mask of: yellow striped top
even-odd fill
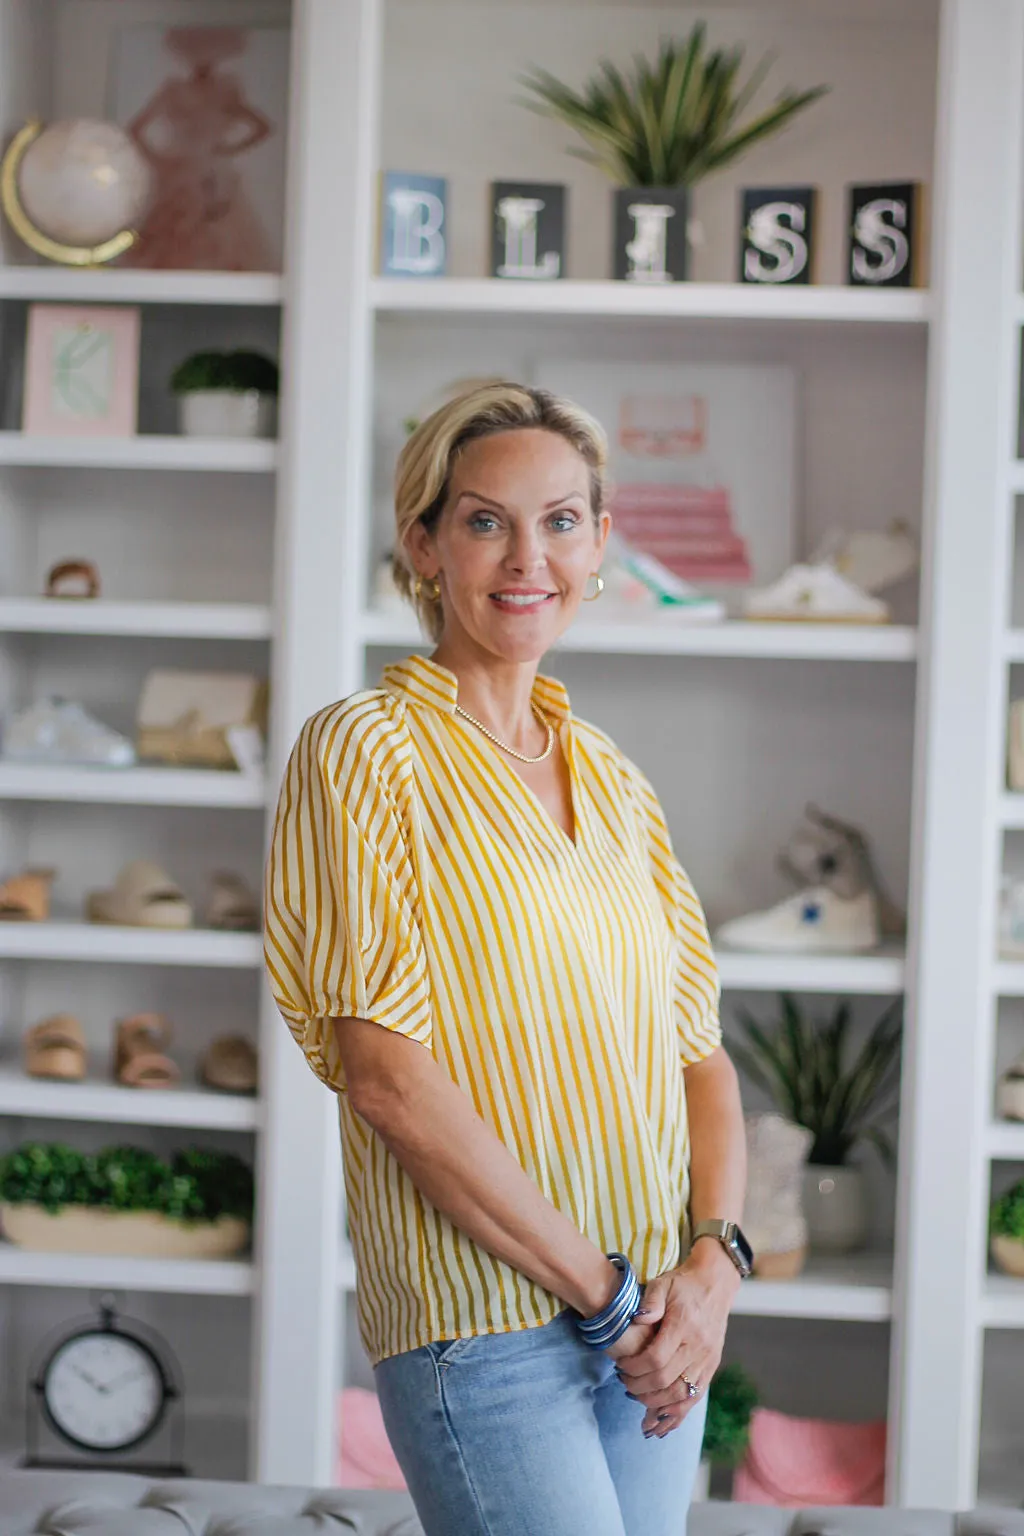
[[[311,717],[293,750],[283,782],[266,876],[266,963],[279,1008],[317,1076],[338,1092],[350,1229],[359,1279],[359,1316],[364,1345],[373,1361],[438,1340],[525,1328],[549,1322],[563,1307],[559,1299],[477,1246],[425,1200],[379,1138],[348,1104],[332,1018],[366,1018],[419,1042],[435,1057],[545,1195],[603,1250],[626,1252],[643,1280],[677,1263],[686,1235],[689,1150],[683,1070],[719,1045],[717,977],[701,906],[675,857],[659,802],[644,776],[600,730],[574,717],[561,684],[538,676],[533,699],[557,730],[569,766],[575,837],[561,830],[501,752],[456,713],[457,679],[433,661],[414,656],[385,669],[382,688],[361,692]]]

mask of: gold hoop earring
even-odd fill
[[[587,602],[591,602],[597,600],[603,592],[605,585],[604,581],[599,572],[594,572],[591,576],[595,583],[595,591],[589,596],[584,596],[582,600]]]
[[[441,587],[437,578],[430,578],[429,580],[432,590],[427,592],[428,598],[432,601],[439,601],[441,596]],[[420,602],[424,585],[424,577],[418,576],[414,586],[414,599]]]

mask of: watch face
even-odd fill
[[[754,1258],[754,1253],[744,1234],[738,1226],[733,1226],[731,1245],[742,1261],[744,1269],[748,1272],[752,1269]]]
[[[165,1383],[160,1364],[148,1347],[135,1338],[115,1331],[98,1330],[76,1335],[58,1347],[46,1367],[42,1390],[45,1409],[54,1429],[73,1444],[83,1449],[109,1451],[124,1450],[140,1442],[157,1426],[165,1405]]]

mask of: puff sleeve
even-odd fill
[[[688,877],[675,856],[663,809],[648,779],[632,764],[628,764],[628,777],[652,877],[676,943],[675,1014],[680,1052],[684,1065],[692,1065],[710,1055],[723,1042],[719,1016],[719,978],[702,906]]]
[[[418,916],[417,882],[396,798],[402,770],[404,733],[378,709],[356,707],[359,695],[308,720],[291,754],[281,788],[265,879],[265,959],[271,990],[285,1020],[316,1075],[334,1090],[344,1090],[344,1076],[332,1018],[366,1018],[430,1047],[432,1035],[427,967]]]

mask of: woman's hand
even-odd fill
[[[718,1244],[705,1239],[697,1243],[684,1264],[649,1283],[644,1290],[645,1330],[650,1336],[638,1351],[628,1346],[638,1325],[633,1325],[620,1342],[630,1341],[622,1355],[615,1354],[626,1390],[648,1408],[642,1426],[643,1432],[661,1438],[679,1426],[699,1398],[689,1397],[682,1376],[704,1393],[721,1360],[730,1308],[740,1279],[734,1265]]]

